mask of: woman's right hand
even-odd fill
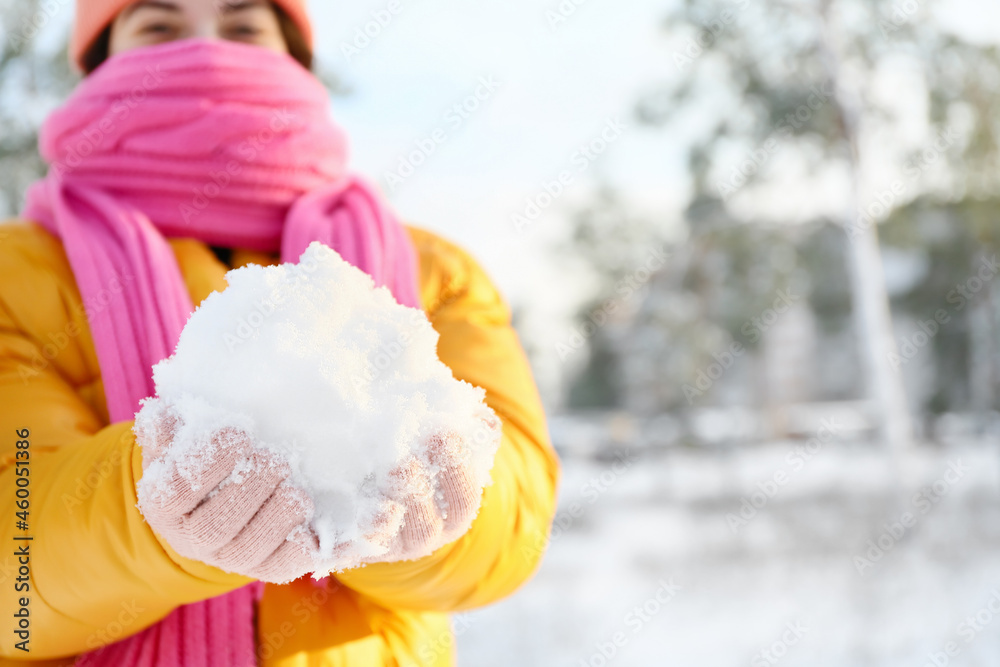
[[[314,507],[307,494],[290,483],[290,468],[288,463],[256,445],[245,431],[227,427],[213,434],[211,447],[193,454],[194,459],[185,463],[185,475],[172,464],[165,481],[154,489],[145,484],[140,487],[139,507],[150,526],[166,540],[180,555],[207,563],[225,570],[273,583],[286,583],[311,572],[314,565],[311,555],[318,549],[318,538],[308,525]],[[181,418],[163,406],[159,399],[149,399],[143,407],[154,411],[151,418],[137,420],[136,435],[143,454],[143,471],[166,454],[181,423]]]

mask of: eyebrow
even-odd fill
[[[142,7],[155,8],[175,12],[179,12],[180,8],[172,2],[164,0],[139,0],[126,8],[121,15],[123,19],[127,18],[133,13]],[[230,13],[258,7],[266,5],[266,0],[224,0],[221,4],[221,13]]]
[[[140,0],[127,7],[122,13],[122,18],[126,19],[139,9],[145,7],[162,9],[168,11],[179,12],[180,10],[176,4],[162,0]]]
[[[264,6],[268,5],[266,0],[223,0],[221,9],[221,13],[225,14]]]

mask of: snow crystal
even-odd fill
[[[296,263],[271,266],[250,265],[227,272],[228,289],[211,294],[189,318],[173,355],[153,367],[157,398],[146,399],[136,418],[137,433],[166,404],[183,420],[166,455],[150,464],[139,483],[140,498],[160,491],[174,469],[191,480],[196,477],[194,451],[203,455],[212,446],[211,435],[228,425],[249,432],[258,446],[276,453],[290,463],[293,483],[309,493],[316,507],[309,523],[320,539],[314,578],[377,559],[387,551],[385,539],[366,539],[379,512],[395,509],[406,490],[391,472],[413,455],[427,464],[432,476],[439,473],[427,460],[426,443],[433,434],[456,433],[464,443],[462,452],[480,489],[490,483],[490,473],[500,436],[495,415],[483,402],[485,391],[457,379],[436,354],[438,335],[422,310],[399,305],[386,287],[375,288],[372,279],[322,243],[313,242]],[[243,465],[226,483],[241,483],[252,470]]]

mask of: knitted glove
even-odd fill
[[[194,454],[181,471],[174,464],[167,472],[166,483],[153,488],[139,485],[139,507],[149,525],[167,541],[180,555],[207,563],[228,571],[275,583],[286,583],[311,571],[314,563],[310,555],[318,548],[318,539],[308,525],[314,506],[307,494],[289,483],[290,468],[287,463],[262,448],[256,447],[247,432],[227,427],[213,434],[210,446]],[[141,409],[154,411],[136,420],[136,438],[142,449],[144,471],[165,455],[182,423],[180,416],[167,409],[156,399],[150,399]]]
[[[482,490],[477,483],[461,439],[453,433],[445,433],[431,438],[427,445],[427,456],[422,460],[413,456],[390,473],[401,492],[386,498],[385,508],[372,523],[372,530],[367,539],[388,546],[388,553],[365,562],[391,562],[422,557],[457,539],[467,532],[480,507]],[[501,429],[499,418],[492,416],[483,418],[484,429],[494,433]]]

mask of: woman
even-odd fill
[[[539,563],[553,517],[558,470],[536,390],[504,302],[478,264],[461,249],[429,232],[397,223],[376,192],[346,169],[345,137],[329,119],[325,93],[311,74],[311,30],[302,0],[78,0],[70,54],[86,77],[67,104],[47,119],[39,141],[50,175],[30,188],[21,218],[0,230],[0,505],[7,512],[0,538],[18,554],[3,561],[2,613],[15,626],[0,633],[0,664],[53,665],[451,665],[454,643],[447,614],[496,601],[523,584]],[[385,536],[394,546],[389,558],[314,583],[291,530],[307,516],[285,493],[281,477],[253,478],[247,494],[219,503],[208,491],[228,474],[237,454],[252,445],[240,434],[219,434],[225,454],[205,462],[200,493],[187,485],[159,512],[139,513],[135,485],[145,468],[168,444],[177,415],[165,415],[155,430],[132,432],[140,399],[153,394],[150,368],[171,353],[188,314],[212,291],[225,289],[224,273],[232,267],[293,261],[312,240],[322,240],[390,289],[401,303],[424,308],[440,336],[438,354],[459,378],[486,389],[486,400],[502,421],[503,438],[480,510],[469,531],[425,557],[406,560],[421,540],[438,539],[449,521],[438,500],[406,499],[402,532]],[[460,502],[460,465],[434,496]]]

